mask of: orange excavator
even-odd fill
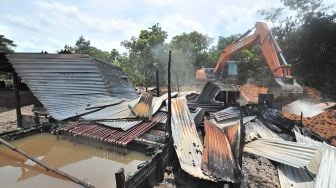
[[[271,32],[268,28],[266,23],[260,22],[255,23],[255,27],[249,30],[245,33],[238,39],[227,46],[222,53],[215,68],[213,70],[214,77],[219,78],[222,71],[225,66],[228,62],[231,56],[243,49],[248,48],[255,44],[259,45],[269,67],[274,77],[274,81],[270,84],[268,92],[274,95],[274,97],[286,97],[291,95],[298,96],[303,93],[303,89],[296,81],[292,76],[291,70],[291,66],[287,63],[279,46]],[[209,78],[208,71],[204,70],[207,68],[203,68],[196,71],[196,80],[206,80]],[[250,33],[255,29],[254,33],[250,35]],[[279,60],[278,55],[280,56],[281,60]]]

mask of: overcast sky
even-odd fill
[[[238,33],[242,33],[253,26],[256,21],[262,21],[262,17],[258,14],[258,10],[281,6],[280,0],[200,0],[196,1],[186,0],[66,0],[57,1],[37,0],[1,0],[0,13],[0,33],[13,40],[17,44],[16,51],[21,52],[39,52],[42,50],[46,50],[50,53],[63,48],[65,44],[73,45],[80,35],[91,41],[92,45],[109,52],[113,47],[121,51],[126,51],[120,44],[121,41],[128,40],[133,36],[137,36],[141,29],[146,29],[155,23],[159,23],[163,30],[168,31],[168,39],[184,32],[188,32],[197,31],[216,39],[219,36],[227,36]],[[331,4],[332,0],[325,0]]]

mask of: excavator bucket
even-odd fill
[[[293,98],[291,99],[299,98],[303,93],[303,88],[297,82],[294,78],[276,77],[275,77],[273,81],[270,83],[268,93],[269,93],[273,94],[275,98]]]

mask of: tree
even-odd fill
[[[179,77],[179,81],[184,84],[191,83],[195,78],[195,71],[203,66],[209,66],[208,49],[209,45],[212,43],[213,39],[196,31],[189,33],[185,33],[173,37],[168,47],[172,50],[173,57],[173,61],[172,72]]]
[[[155,69],[158,68],[162,71],[164,71],[162,59],[163,50],[164,42],[167,37],[167,32],[162,30],[158,23],[148,28],[150,30],[141,30],[138,37],[132,37],[130,41],[126,40],[121,43],[128,51],[129,57],[127,65],[120,65],[129,75],[133,83],[139,83],[146,86],[155,83],[153,82],[155,75]]]
[[[12,48],[16,47],[16,43],[15,45],[14,42],[12,40],[8,39],[3,35],[0,35],[0,52],[11,53],[15,51]]]
[[[90,42],[89,40],[85,40],[83,36],[81,35],[77,41],[76,40],[75,47],[75,53],[84,54],[89,54],[90,50]]]

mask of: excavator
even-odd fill
[[[255,26],[242,35],[241,37],[230,44],[224,49],[220,57],[216,66],[213,70],[213,76],[209,75],[209,68],[203,68],[196,71],[196,79],[205,81],[212,77],[219,78],[223,68],[227,65],[229,60],[231,56],[243,49],[249,48],[255,44],[259,45],[269,67],[273,75],[274,79],[269,86],[268,93],[273,94],[274,98],[287,97],[296,97],[300,96],[303,92],[302,88],[295,80],[292,75],[291,65],[287,63],[279,46],[271,32],[267,26],[267,24],[262,22],[256,22]],[[254,30],[256,31],[252,34],[249,34]],[[280,56],[281,60],[279,60],[278,55]]]

